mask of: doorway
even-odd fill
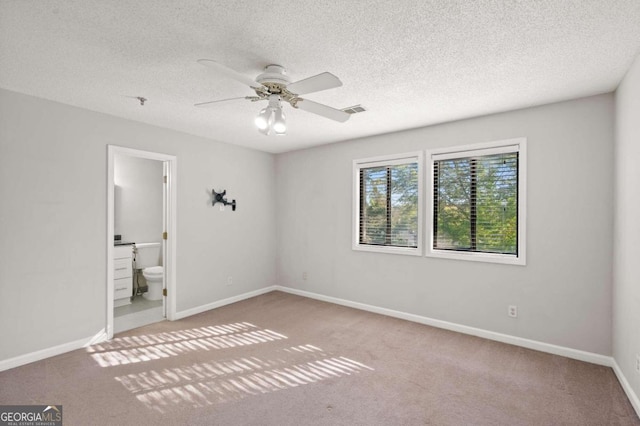
[[[109,340],[116,333],[166,319],[175,320],[175,303],[176,187],[177,157],[170,155],[108,145],[107,259],[106,330]],[[157,173],[157,184],[144,182],[149,180],[149,174]]]

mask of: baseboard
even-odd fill
[[[87,340],[85,344],[81,347],[87,347],[96,344],[104,342],[108,340],[108,335],[105,329],[103,329],[91,338]]]
[[[92,337],[81,339],[30,353],[0,361],[0,371],[3,371],[24,365],[47,358],[59,355],[68,352],[79,349],[98,343],[102,342],[107,340],[107,332],[103,329]]]
[[[277,285],[275,290],[354,308],[427,325],[501,342],[553,354],[612,368],[614,361],[612,357],[584,351],[513,336],[458,324],[422,316],[389,309],[319,294],[302,290],[285,287]]]
[[[640,417],[640,399],[634,391],[617,363],[614,358],[612,367],[622,387],[635,410],[638,416]]]
[[[175,317],[176,320],[198,314],[213,309],[254,297],[276,290],[276,286],[271,286],[245,293],[235,296],[210,303],[193,308],[178,312],[176,312]]]

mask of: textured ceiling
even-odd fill
[[[640,0],[420,1],[343,1],[309,0],[278,1],[144,0],[131,1],[109,0],[0,0],[0,87],[112,115],[169,128],[225,142],[276,153],[317,145],[595,94],[614,90],[640,50]],[[327,70],[342,79],[343,87],[306,95],[308,99],[338,108],[361,104],[369,110],[353,116],[345,123],[339,123],[287,106],[288,135],[267,137],[258,133],[252,120],[263,105],[241,100],[222,103],[211,109],[194,108],[193,103],[254,94],[250,89],[195,62],[201,58],[214,59],[254,79],[268,63],[284,65],[293,82]],[[128,96],[142,96],[148,99],[144,107]]]

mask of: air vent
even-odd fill
[[[354,105],[356,106],[347,107],[342,109],[342,111],[343,111],[350,114],[354,114],[364,112],[366,111],[366,108],[360,105]]]

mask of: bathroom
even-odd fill
[[[165,316],[164,299],[162,295],[164,275],[163,264],[163,235],[164,187],[163,183],[164,169],[163,161],[144,158],[117,153],[114,157],[114,332],[120,332],[163,320]]]

